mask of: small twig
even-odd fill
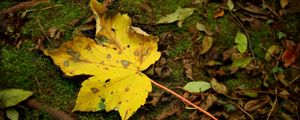
[[[275,84],[275,100],[271,109],[266,120],[269,120],[274,110],[277,103],[278,97],[278,91],[276,86],[277,84],[278,79],[275,73],[274,76],[274,77],[276,81]],[[279,63],[279,61],[276,62],[276,67],[278,67]],[[282,53],[281,51],[280,56],[281,58]]]
[[[240,7],[242,9],[248,12],[261,15],[267,15],[265,13],[254,11],[256,10],[252,10],[248,8],[241,5],[240,3],[236,2],[236,5]]]
[[[165,90],[181,100],[182,101],[192,106],[193,107],[194,107],[201,112],[205,114],[214,120],[219,120],[210,113],[198,106],[188,100],[175,92],[164,86],[158,83],[153,80],[151,80],[151,84],[152,83],[157,86],[163,89],[164,90]]]
[[[252,47],[252,43],[250,39],[250,37],[247,30],[245,29],[239,19],[230,11],[229,12],[234,18],[236,22],[233,23],[237,24],[245,33],[249,44],[249,48],[253,58],[255,66],[256,64],[257,66],[257,62],[258,63],[254,54],[253,48]]]
[[[53,45],[53,44],[51,40],[49,38],[44,30],[44,29],[40,23],[39,18],[37,16],[36,20],[41,30],[46,38],[49,42],[52,47]]]
[[[266,120],[269,120],[274,110],[278,100],[277,89],[277,87],[275,87],[275,94],[276,92],[275,100],[271,109]]]
[[[296,111],[297,120],[300,120],[298,109],[297,105],[291,100],[289,99],[286,100],[288,101],[292,104],[293,104],[294,107]]]
[[[250,117],[251,120],[254,120],[253,116],[246,111],[238,105],[236,104],[235,104],[237,107],[249,117]]]
[[[41,95],[42,93],[42,92],[40,88],[41,87],[40,82],[39,82],[37,77],[35,77],[35,80],[38,86],[38,90]]]
[[[263,4],[274,14],[278,19],[279,17],[279,15],[267,4],[265,4],[267,3],[263,0]]]
[[[289,82],[289,86],[290,85],[294,82],[300,78],[300,73],[299,75],[295,77],[292,81]]]
[[[62,4],[58,4],[50,6],[40,9],[40,11],[50,9],[51,8],[63,6]]]

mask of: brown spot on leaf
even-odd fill
[[[109,68],[108,67],[104,67],[103,70],[109,70]]]
[[[110,59],[112,57],[111,54],[107,54],[107,59]]]
[[[89,51],[92,49],[90,48],[92,47],[88,46],[85,48]]]
[[[129,90],[129,88],[127,86],[125,89],[125,92],[128,92]]]
[[[64,66],[69,66],[69,62],[68,61],[64,61]]]
[[[100,91],[99,90],[99,89],[93,87],[92,89],[91,87],[91,91],[95,94]]]
[[[139,52],[138,51],[134,51],[134,55],[137,56],[139,56]]]
[[[128,68],[129,64],[129,62],[125,60],[121,60],[121,64],[122,64],[124,68]]]
[[[68,54],[74,58],[77,59],[79,59],[80,55],[80,53],[76,51],[75,51],[71,48],[67,48],[67,52],[66,50],[67,54]]]
[[[114,32],[115,32],[115,29],[113,28],[110,29]]]

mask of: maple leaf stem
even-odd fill
[[[219,120],[210,113],[198,106],[193,103],[177,93],[170,89],[158,83],[153,80],[151,80],[151,84],[152,83],[157,86],[170,93],[181,100],[182,101],[194,107],[201,112],[205,114],[214,120]]]

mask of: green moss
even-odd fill
[[[66,38],[64,39],[71,39],[72,37],[72,33],[75,29],[72,25],[71,27],[71,22],[76,19],[85,18],[87,18],[89,14],[89,10],[88,8],[87,10],[85,5],[80,5],[77,3],[71,2],[67,2],[61,3],[63,2],[59,1],[60,4],[56,4],[56,6],[52,6],[51,8],[43,10],[42,9],[46,8],[50,5],[48,4],[43,4],[38,6],[34,8],[34,9],[38,10],[31,13],[26,18],[31,20],[27,22],[26,23],[22,30],[22,34],[25,35],[34,36],[38,35],[43,34],[41,29],[37,21],[38,18],[40,20],[39,21],[45,32],[51,27],[56,27],[59,29],[63,30],[65,33],[64,37]]]
[[[214,8],[213,6],[212,8],[208,9],[207,12],[207,21],[205,24],[207,27],[211,29],[211,31],[215,32],[216,34],[216,28],[219,28],[220,31],[214,39],[215,40],[214,44],[218,46],[231,47],[235,45],[234,40],[236,34],[238,30],[232,22],[229,18],[229,15],[227,14],[222,17],[217,19],[213,18]]]
[[[170,54],[169,54],[171,58],[173,58],[182,54],[185,52],[186,52],[186,50],[190,47],[192,43],[191,40],[185,39],[181,40],[174,46],[176,47],[173,47],[173,50],[171,50]]]
[[[260,60],[264,60],[265,53],[267,53],[259,46],[262,46],[266,48],[267,50],[269,46],[271,46],[270,42],[274,42],[275,41],[266,40],[266,38],[269,38],[269,33],[267,29],[263,29],[259,31],[255,31],[251,33],[250,38],[252,44],[252,48],[257,59]]]
[[[13,0],[2,0],[0,6],[0,10],[3,9],[7,8],[17,3],[19,1]]]
[[[2,46],[1,53],[1,59],[0,63],[1,67],[0,72],[0,89],[15,88],[30,90],[34,92],[34,96],[42,102],[51,107],[67,110],[69,105],[73,105],[75,99],[76,93],[79,89],[79,85],[68,80],[64,78],[62,78],[60,72],[57,72],[56,66],[54,66],[50,59],[42,55],[41,52],[35,51],[29,51],[28,49],[32,47],[32,42],[24,42],[20,49],[16,49],[11,46],[6,45]],[[32,112],[26,112],[22,115],[27,116],[31,116]],[[33,113],[39,116],[46,113],[40,112],[38,113]]]

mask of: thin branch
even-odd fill
[[[198,106],[188,100],[177,93],[162,85],[158,83],[153,80],[151,80],[151,84],[152,83],[157,86],[170,93],[181,100],[182,101],[194,107],[200,111],[201,112],[205,114],[214,120],[219,120],[210,113]]]
[[[44,35],[51,45],[52,47],[53,45],[53,44],[51,40],[49,38],[44,30],[44,29],[40,23],[39,18],[36,18],[36,20],[40,28]]]
[[[275,99],[275,100],[271,109],[266,120],[269,120],[274,110],[278,100],[278,97],[276,94]],[[277,87],[275,87],[275,93],[277,94]]]
[[[237,107],[248,116],[249,116],[251,120],[254,120],[253,116],[246,111],[238,105],[236,104]]]
[[[300,73],[299,75],[295,77],[292,81],[289,82],[289,86],[290,85],[294,82],[300,78]]]

